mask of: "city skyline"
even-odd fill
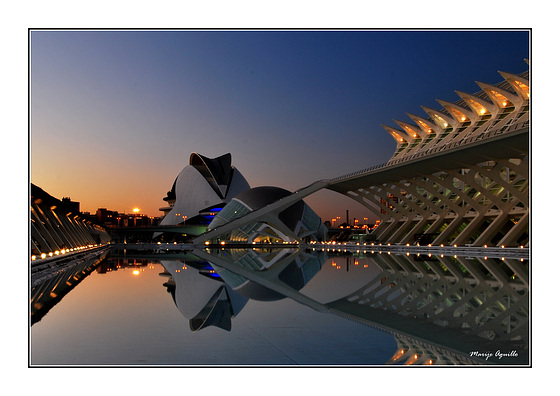
[[[528,68],[524,60],[529,57],[529,31],[451,31],[443,30],[397,31],[47,31],[30,31],[30,136],[31,182],[58,198],[68,197],[81,203],[81,210],[94,213],[100,207],[130,214],[135,207],[148,216],[160,216],[164,197],[193,151],[211,157],[232,153],[232,163],[245,175],[251,187],[268,185],[294,190],[318,180],[331,178],[388,161],[396,144],[380,124],[396,126],[393,119],[409,122],[406,112],[427,118],[420,105],[440,109],[436,98],[453,102],[459,99],[454,90],[472,93],[480,90],[475,81],[495,83],[501,80],[497,70],[520,74]],[[368,217],[369,212],[348,198],[327,190],[305,199],[324,221],[350,212],[350,219]]]

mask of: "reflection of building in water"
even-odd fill
[[[30,299],[31,311],[31,325],[39,321],[75,287],[92,272],[106,261],[107,250],[100,255],[93,253],[81,256],[81,262],[71,261],[66,265],[62,264],[48,271],[46,270],[36,274],[32,274]]]
[[[515,350],[517,356],[509,360],[507,364],[526,364],[528,360],[528,332],[529,314],[528,309],[529,295],[527,262],[514,259],[493,259],[454,257],[442,257],[429,261],[416,261],[410,256],[377,254],[374,261],[382,271],[373,281],[345,298],[331,303],[329,306],[371,321],[402,334],[426,341],[436,347],[429,354],[424,347],[413,351],[404,346],[405,356],[423,355],[419,362],[431,361],[436,364],[441,364],[434,352],[440,345],[451,351],[469,352],[465,348],[474,352],[490,350]],[[407,343],[417,349],[418,344]],[[401,356],[394,360],[402,361]]]
[[[257,242],[266,242],[277,243],[310,240],[324,240],[327,230],[319,217],[310,207],[301,200],[299,200],[287,208],[274,212],[270,212],[254,221],[243,225],[243,226],[225,231],[219,238],[223,240],[248,243]],[[246,191],[236,196],[216,216],[209,226],[209,230],[217,228],[290,195],[289,191],[275,187],[258,187]]]
[[[482,363],[466,355],[452,353],[447,349],[441,348],[429,343],[420,341],[416,339],[399,334],[394,334],[397,344],[397,350],[391,358],[387,362],[387,364],[420,365],[479,365]]]
[[[264,301],[271,301],[285,298],[285,295],[235,273],[215,264],[204,261],[177,261],[163,260],[161,263],[167,271],[161,275],[170,277],[165,284],[177,307],[184,317],[188,319],[191,331],[198,331],[211,325],[230,331],[232,326],[231,321],[243,308],[249,299]],[[236,266],[243,269],[257,272],[283,283],[296,290],[300,289],[320,270],[322,262],[317,254],[307,254],[289,249],[268,250],[261,255],[254,250],[239,250],[227,250],[227,259]]]
[[[290,249],[272,250],[265,254],[261,254],[255,250],[238,249],[240,250],[228,250],[227,255],[241,268],[252,271],[262,271],[266,272],[267,277],[277,279],[295,290],[299,290],[315,276],[321,268],[324,258],[320,258],[318,254],[311,254],[300,251],[295,252]],[[216,264],[212,264],[216,271],[222,278],[229,285],[238,293],[248,298],[263,301],[278,300],[287,297],[282,294],[245,277],[221,267]]]
[[[145,258],[132,258],[120,257],[116,256],[112,260],[108,260],[103,263],[97,268],[97,272],[101,274],[118,270],[123,269],[136,269],[148,266],[153,261]]]
[[[214,263],[213,267],[236,291],[253,293],[250,298],[273,300],[283,296],[321,312],[334,314],[395,335],[399,347],[387,364],[486,364],[525,365],[529,363],[528,338],[529,311],[528,263],[515,259],[496,259],[456,257],[431,257],[430,261],[415,260],[414,256],[381,254],[365,259],[379,267],[381,271],[371,282],[345,297],[323,305],[299,292],[290,276],[298,273],[287,259],[265,269],[254,252],[251,256],[244,252],[197,250],[193,253]],[[313,274],[314,264],[305,258],[299,258],[298,265],[300,274]],[[499,350],[504,354],[513,353],[500,359],[494,353]],[[486,359],[487,351],[492,351],[494,355]],[[324,262],[325,258],[318,258],[318,264]]]
[[[229,331],[231,327],[231,319],[237,315],[246,304],[247,299],[237,294],[219,277],[208,263],[202,261],[198,262],[189,261],[188,265],[182,261],[161,260],[161,263],[167,272],[161,275],[170,277],[164,285],[172,297],[175,304],[183,316],[188,319],[192,331],[197,331],[209,326],[215,326]]]

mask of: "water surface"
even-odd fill
[[[30,364],[35,365],[274,365],[322,365],[449,364],[527,364],[528,295],[528,261],[475,258],[431,258],[371,252],[330,255],[322,251],[274,250],[230,250],[220,249],[161,255],[133,252],[114,252],[91,272],[81,272],[82,277],[54,278],[32,288],[33,323],[30,332]],[[503,353],[516,349],[517,356],[506,359],[486,359],[476,354],[494,353],[499,347]],[[62,293],[58,290],[65,284],[68,288]]]

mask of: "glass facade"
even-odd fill
[[[251,209],[241,202],[235,199],[233,199],[229,204],[225,206],[221,212],[215,216],[214,220],[210,223],[209,229],[213,229],[232,221],[245,215],[251,212]]]

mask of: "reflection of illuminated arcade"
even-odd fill
[[[528,360],[528,338],[529,308],[528,263],[515,259],[497,259],[437,256],[420,258],[416,256],[377,254],[373,260],[382,271],[376,278],[362,288],[342,299],[332,302],[329,306],[376,323],[382,327],[398,331],[394,334],[401,347],[388,363],[443,364],[455,363],[462,364],[474,359],[465,359],[465,347],[470,345],[470,351],[503,350],[515,350],[517,355],[509,364],[526,364]],[[439,355],[442,346],[448,349],[445,360]],[[506,359],[502,359],[501,363],[506,363]]]
[[[345,297],[327,304],[322,304],[304,295],[269,271],[264,271],[258,267],[251,268],[254,258],[248,264],[220,252],[198,251],[194,253],[214,263],[213,267],[225,278],[233,274],[243,281],[239,284],[251,284],[250,291],[273,290],[267,296],[283,295],[320,312],[331,313],[392,334],[397,339],[398,349],[387,364],[425,364],[429,365],[470,364],[492,364],[523,365],[528,363],[528,304],[529,298],[527,261],[513,259],[495,259],[464,257],[431,257],[383,254],[374,253],[367,260],[381,269],[381,273],[368,284]],[[494,357],[487,359],[469,355],[474,351],[482,353],[498,349],[502,351],[515,351],[515,356],[498,359]],[[286,267],[277,269],[276,274],[287,274]]]
[[[418,365],[479,365],[481,362],[471,358],[467,355],[455,354],[451,353],[448,349],[439,348],[426,342],[422,342],[417,339],[399,334],[393,334],[397,342],[397,350],[391,358],[387,362],[387,364]]]
[[[81,255],[79,264],[71,261],[66,265],[61,264],[50,269],[35,273],[32,273],[31,280],[30,305],[31,305],[31,325],[41,320],[49,311],[53,307],[57,304],[84,279],[94,271],[106,262],[107,250],[101,254],[94,252]]]

